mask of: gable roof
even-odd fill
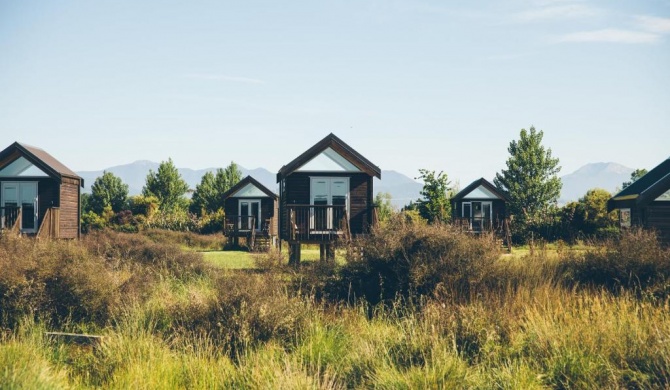
[[[452,201],[459,201],[467,195],[479,187],[482,186],[499,198],[505,201],[509,201],[509,198],[506,193],[502,192],[487,180],[483,178],[479,178],[481,179],[476,180],[462,190],[457,193],[452,199]]]
[[[277,182],[279,182],[285,177],[291,174],[317,156],[328,148],[332,149],[356,167],[371,176],[381,178],[381,171],[379,167],[375,165],[332,133],[331,133],[292,161],[282,167],[277,174]]]
[[[50,176],[61,180],[63,176],[81,181],[79,185],[84,186],[84,180],[74,172],[41,148],[17,142],[15,142],[0,152],[0,161],[7,160],[0,168],[1,169],[13,162],[18,158],[22,156]],[[17,158],[12,158],[14,154]]]
[[[609,211],[621,207],[629,207],[633,205],[642,206],[649,203],[670,189],[670,157],[643,176],[621,191],[608,200],[607,206]]]
[[[278,199],[278,195],[273,192],[263,185],[258,181],[251,176],[247,176],[241,180],[222,195],[224,200],[234,195],[237,191],[241,189],[248,184],[252,184],[268,196],[274,199]]]

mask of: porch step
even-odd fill
[[[256,236],[255,240],[254,245],[253,251],[260,252],[266,252],[270,250],[272,248],[273,244],[273,238],[271,237]]]

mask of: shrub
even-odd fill
[[[195,232],[199,231],[199,224],[195,215],[190,213],[185,210],[180,208],[177,208],[173,210],[159,210],[152,218],[148,218],[146,224],[147,228],[171,230],[184,232],[186,231]]]
[[[102,257],[112,264],[116,263],[127,266],[138,265],[144,268],[143,271],[155,274],[165,273],[181,277],[204,274],[207,267],[200,253],[188,251],[182,251],[176,244],[156,243],[142,235],[122,233],[109,231],[102,233],[96,232],[85,236],[82,241],[92,254]]]
[[[575,283],[602,286],[615,290],[619,288],[645,288],[653,286],[661,286],[670,279],[670,251],[662,248],[658,241],[655,233],[640,229],[634,229],[623,232],[619,239],[609,239],[601,245],[580,255],[573,252],[566,254],[562,264],[562,270],[566,283],[571,284]]]
[[[467,294],[471,287],[479,283],[500,253],[500,247],[491,236],[476,237],[447,225],[438,224],[432,225],[409,223],[400,215],[368,237],[359,242],[363,254],[360,259],[350,259],[326,288],[326,294],[340,299],[363,298],[372,303],[391,300],[399,296],[408,297],[415,293],[422,295],[430,295],[441,287],[458,291]]]
[[[209,213],[205,213],[202,217],[200,221],[200,232],[204,234],[209,234],[221,232],[223,231],[225,224],[225,213],[222,208],[215,212]]]
[[[105,323],[118,307],[120,300],[119,288],[124,279],[122,275],[106,268],[104,260],[98,257],[92,256],[76,242],[54,241],[43,242],[7,237],[3,237],[0,241],[0,267],[3,271],[0,275],[0,300],[1,324],[13,328],[23,316],[39,316],[50,320],[54,324],[61,324],[68,320],[76,322],[86,321],[101,324]]]
[[[157,243],[172,245],[179,245],[193,249],[202,250],[220,250],[226,245],[226,239],[223,235],[219,234],[204,235],[191,232],[180,232],[168,230],[156,229],[150,229],[142,231],[142,235]]]

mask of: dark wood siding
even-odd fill
[[[506,218],[506,205],[505,201],[498,199],[463,199],[453,203],[452,206],[453,207],[452,214],[454,218],[463,218],[462,211],[462,204],[470,202],[483,202],[492,201],[492,219],[494,223],[502,221]]]
[[[60,238],[77,238],[79,233],[79,181],[73,179],[63,178],[63,182],[60,187]]]
[[[656,201],[646,208],[645,213],[646,217],[645,226],[647,228],[654,229],[657,233],[660,240],[665,244],[670,244],[670,202]]]
[[[372,177],[365,173],[342,173],[320,172],[294,172],[284,179],[284,193],[282,197],[282,239],[288,239],[288,232],[286,231],[287,221],[287,214],[285,206],[293,204],[302,205],[309,205],[311,201],[310,194],[310,177],[349,177],[350,226],[352,234],[363,234],[368,232],[368,228],[371,221],[370,209],[373,203],[372,190]]]
[[[229,197],[224,201],[224,211],[226,216],[234,216],[239,215],[239,199],[261,199],[261,217],[264,220],[272,218],[272,224],[270,227],[270,235],[276,236],[278,233],[278,202],[269,197],[251,197],[247,198]]]
[[[37,182],[38,200],[38,229],[44,218],[44,216],[48,208],[53,207],[58,207],[59,203],[59,185],[56,180],[49,178],[9,178],[2,181],[7,182]],[[0,205],[4,200],[1,198],[2,194],[0,194]]]
[[[12,182],[38,182],[38,228],[42,224],[45,215],[48,209],[54,207],[60,207],[60,222],[59,226],[60,234],[60,238],[77,238],[79,234],[80,209],[79,211],[80,197],[79,189],[80,187],[79,180],[67,178],[63,178],[63,183],[59,185],[57,180],[50,178],[12,178],[3,181]]]

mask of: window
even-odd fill
[[[335,228],[339,228],[339,223],[345,215],[345,211],[349,215],[349,177],[311,177],[310,191],[311,205],[316,206],[311,208],[310,219],[310,228],[318,230],[330,230]]]
[[[256,199],[254,200],[240,199],[238,208],[239,212],[238,230],[251,230],[252,226],[256,230],[260,230],[262,225],[261,222],[261,201]]]

